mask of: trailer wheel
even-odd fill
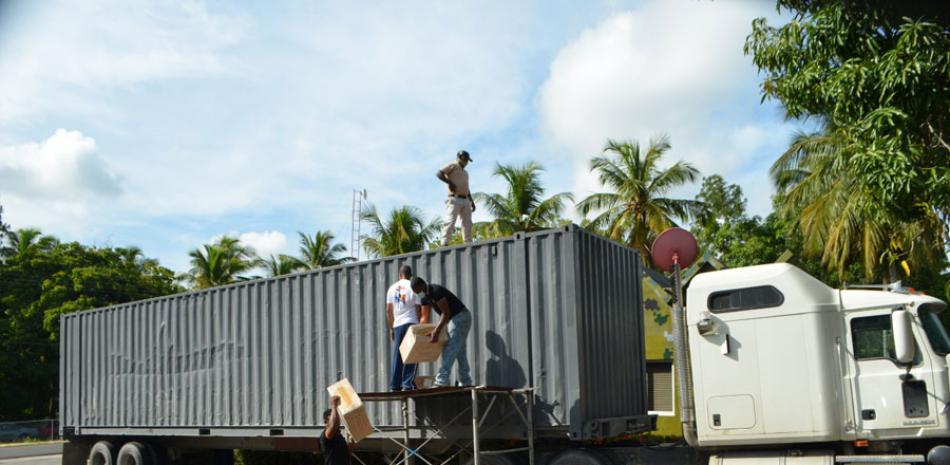
[[[115,447],[110,441],[98,441],[91,447],[86,463],[90,465],[115,465]]]
[[[152,465],[152,453],[147,446],[139,442],[131,441],[122,446],[118,454],[116,465]]]
[[[570,449],[562,452],[554,457],[547,465],[612,465],[610,461],[601,455],[594,451],[578,449]]]

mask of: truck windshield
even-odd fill
[[[920,317],[923,328],[932,347],[936,353],[944,356],[950,353],[950,338],[940,319],[938,314],[931,309],[933,304],[925,304],[920,306],[918,313]]]

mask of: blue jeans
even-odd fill
[[[463,385],[472,385],[473,383],[467,358],[466,340],[472,324],[472,315],[470,311],[464,311],[454,316],[447,324],[448,341],[441,354],[441,364],[435,381],[435,385],[448,385],[453,364],[458,360],[458,380]]]
[[[412,323],[403,325],[394,328],[394,335],[392,343],[392,376],[390,386],[390,391],[411,390],[415,388],[414,383],[417,368],[417,364],[404,364],[401,355],[399,347]]]

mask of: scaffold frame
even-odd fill
[[[447,465],[467,450],[473,458],[472,465],[482,465],[482,456],[527,452],[529,465],[535,465],[535,437],[533,411],[535,401],[533,388],[516,389],[486,386],[465,386],[459,387],[428,389],[400,392],[359,393],[362,402],[384,403],[397,402],[401,403],[402,425],[384,429],[374,426],[374,432],[396,445],[403,453],[397,454],[388,465],[414,465],[416,459],[427,465]],[[416,399],[443,396],[458,396],[467,394],[471,402],[447,421],[436,423],[418,414],[415,404]],[[506,449],[482,450],[482,434],[503,424],[511,418],[516,418],[516,424],[524,427],[526,446]],[[427,453],[426,446],[436,439],[450,439],[452,454],[439,461]],[[462,426],[466,417],[470,422],[471,436],[452,439],[454,435],[447,432],[449,428]],[[501,405],[507,403],[512,409],[501,412]],[[492,418],[491,414],[499,412],[501,417]],[[367,465],[355,455],[355,459],[362,464]],[[393,432],[402,432],[401,437]]]

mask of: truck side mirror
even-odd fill
[[[891,318],[895,348],[895,356],[898,363],[903,364],[911,364],[915,356],[915,344],[911,326],[912,326],[912,317],[910,312],[906,310],[898,310],[891,313]]]

